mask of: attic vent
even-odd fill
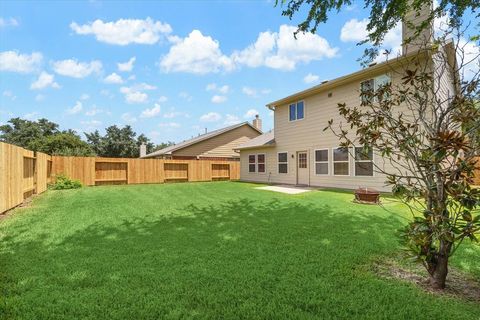
[[[329,98],[332,97],[333,93],[331,92],[329,92],[328,95]]]

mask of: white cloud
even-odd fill
[[[9,98],[13,101],[17,98],[16,95],[14,95],[12,91],[8,90],[4,90],[6,91],[3,91],[2,95],[5,97],[8,97]]]
[[[191,116],[189,114],[185,112],[175,111],[171,111],[164,114],[163,117],[169,119],[179,117],[183,117],[187,118]]]
[[[39,113],[34,111],[34,112],[27,113],[23,115],[23,118],[30,120],[32,120],[36,118],[38,118]]]
[[[99,127],[102,123],[101,121],[97,120],[85,120],[87,121],[82,121],[80,122],[84,128],[85,131],[91,131]]]
[[[311,73],[310,73],[306,75],[303,79],[304,82],[308,84],[316,82],[319,80],[319,76],[317,75],[315,75]]]
[[[332,48],[326,39],[316,34],[308,33],[298,33],[296,40],[293,33],[297,30],[297,26],[281,25],[278,32],[272,32],[268,31],[260,33],[255,43],[252,44],[242,51],[237,51],[233,53],[232,58],[236,63],[245,65],[253,68],[263,66],[275,69],[284,70],[294,70],[298,63],[308,63],[314,60],[320,60],[324,58],[334,58],[337,54],[338,48]]]
[[[218,95],[214,95],[211,99],[212,104],[213,103],[217,103],[216,104],[222,103],[227,101],[227,97],[225,96]]]
[[[31,54],[20,54],[15,51],[5,51],[0,53],[0,71],[6,71],[24,73],[29,73],[37,70],[43,59],[42,54],[38,52],[34,52]]]
[[[66,59],[68,60],[57,61],[53,62],[53,68],[56,73],[65,76],[76,78],[84,78],[88,76],[93,73],[99,73],[102,69],[102,64],[100,61],[96,60],[89,62],[79,62],[75,59]]]
[[[159,123],[158,126],[164,128],[169,128],[173,129],[175,128],[179,128],[182,126],[178,123],[174,122],[169,122],[167,123]]]
[[[244,118],[249,119],[253,118],[260,113],[255,109],[250,109],[245,113]]]
[[[137,122],[137,118],[133,116],[129,113],[123,113],[121,117],[123,121],[127,122],[128,123],[133,123]]]
[[[151,90],[155,90],[156,88],[155,86],[144,83],[140,83],[130,87],[122,87],[120,88],[120,92],[124,94],[126,103],[132,103],[130,104],[137,103],[144,103],[148,101],[148,94],[142,91]]]
[[[471,80],[479,71],[480,67],[480,46],[476,45],[473,41],[466,41],[463,37],[459,41],[457,48],[457,61],[463,65],[461,72],[461,75],[464,80],[467,81]]]
[[[0,17],[0,28],[14,26],[14,27],[19,25],[19,22],[14,18],[4,18]]]
[[[179,93],[179,97],[187,101],[190,101],[194,98],[187,92],[183,91]]]
[[[87,100],[91,97],[87,94],[85,93],[80,96],[80,100]]]
[[[224,125],[232,125],[240,123],[242,121],[236,116],[231,114],[227,114],[225,117]]]
[[[272,91],[269,89],[264,89],[258,90],[254,88],[246,86],[245,85],[242,89],[242,93],[250,97],[256,97],[260,94],[258,93],[265,95],[270,93]]]
[[[129,72],[133,70],[134,64],[136,60],[136,58],[135,56],[131,58],[130,57],[129,61],[128,61],[124,63],[117,63],[118,69],[121,72]]]
[[[172,46],[167,54],[161,58],[160,65],[161,69],[165,72],[183,72],[197,74],[202,74],[233,70],[234,66],[232,60],[221,52],[219,42],[209,36],[205,36],[198,30],[193,30],[185,39],[175,39],[176,43]]]
[[[104,111],[100,109],[95,105],[93,105],[91,109],[85,112],[85,115],[88,116],[94,116],[98,114],[103,112]]]
[[[207,91],[216,91],[222,94],[226,94],[230,91],[230,87],[227,85],[219,86],[218,87],[216,83],[211,83],[207,85],[206,88]]]
[[[106,77],[105,77],[103,81],[106,83],[111,84],[120,84],[124,82],[121,76],[114,72]]]
[[[205,114],[200,117],[200,121],[205,122],[214,122],[218,121],[223,118],[222,117],[219,113],[214,112],[210,112],[206,114]]]
[[[167,101],[169,99],[165,96],[161,96],[156,100],[160,103],[162,103]]]
[[[31,84],[30,89],[34,90],[38,90],[43,89],[49,87],[56,88],[56,89],[60,88],[59,84],[58,83],[54,81],[54,75],[43,71],[39,76],[38,79]]]
[[[118,45],[139,44],[147,44],[149,45],[157,43],[161,37],[167,35],[173,31],[169,24],[158,21],[154,21],[150,17],[143,20],[139,19],[120,19],[114,22],[105,22],[99,19],[98,19],[93,22],[82,25],[78,25],[75,21],[70,24],[70,28],[78,34],[83,35],[87,35],[91,34],[95,36],[98,41],[110,44]]]
[[[388,57],[384,54],[388,49],[390,52],[389,57],[395,57],[401,53],[402,35],[402,28],[401,23],[397,23],[397,25],[389,31],[388,31],[383,40],[382,47],[378,56],[375,61],[380,62],[384,61]],[[340,37],[341,41],[346,42],[359,42],[367,39],[368,35],[367,27],[369,20],[366,18],[362,20],[352,19],[346,22],[342,28]]]
[[[44,100],[45,98],[45,96],[41,94],[37,94],[35,97],[35,101],[40,102]]]
[[[81,102],[79,101],[77,101],[75,105],[72,107],[66,110],[66,113],[72,115],[77,114],[83,110],[83,106]]]
[[[140,116],[142,118],[151,118],[159,115],[161,111],[161,108],[159,104],[155,104],[153,108],[148,108],[142,111],[142,112]]]
[[[366,39],[368,35],[367,29],[368,19],[359,20],[355,19],[351,19],[344,24],[342,28],[340,37],[341,41],[346,42],[359,42]]]

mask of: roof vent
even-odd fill
[[[377,63],[378,62],[373,62],[371,63],[367,66],[371,67],[376,65]]]
[[[324,84],[328,82],[330,80],[324,80],[320,83],[323,84]]]

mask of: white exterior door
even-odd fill
[[[300,151],[302,152],[297,152],[297,184],[300,185],[309,185],[309,178],[308,157],[308,153],[305,151]]]

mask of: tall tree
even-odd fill
[[[74,130],[60,131],[58,124],[52,122],[46,119],[40,119],[37,121],[32,121],[19,118],[11,118],[6,125],[0,126],[0,140],[5,142],[23,147],[30,150],[43,152],[50,154],[61,155],[84,156],[93,155],[93,152],[86,142],[81,139]]]
[[[98,131],[98,130],[92,133],[85,133],[88,142],[91,146],[98,156],[109,157],[119,157],[134,158],[139,157],[139,149],[141,144],[144,143],[147,145],[147,152],[150,152],[154,146],[146,136],[142,134],[137,137],[137,135],[129,125],[122,128],[120,128],[114,125],[105,129],[106,133],[103,137]]]
[[[367,62],[372,60],[378,55],[380,46],[382,45],[385,35],[404,19],[409,12],[418,12],[423,6],[433,6],[434,0],[364,0],[364,7],[370,10],[369,22],[367,26],[368,36],[362,43],[370,42],[373,46],[365,49],[365,57]],[[280,5],[283,7],[282,14],[291,19],[297,14],[303,13],[304,8],[307,13],[302,22],[298,24],[298,28],[297,32],[310,32],[315,33],[321,24],[327,22],[330,15],[334,12],[338,12],[358,2],[351,0],[335,0],[331,1],[319,0],[276,0],[276,5]],[[438,0],[435,7],[421,24],[415,26],[417,35],[426,28],[430,26],[434,20],[442,17],[446,18],[448,26],[458,29],[461,25],[462,18],[466,12],[472,12],[476,18],[480,17],[480,1],[476,0]],[[404,39],[410,41],[414,39]]]

